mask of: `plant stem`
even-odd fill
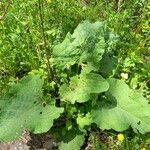
[[[3,15],[1,16],[0,17],[0,21],[4,19],[6,15],[11,4],[11,0],[7,3],[9,4],[7,5]]]
[[[118,0],[118,6],[117,11],[120,12],[122,2],[124,1],[122,0]]]
[[[44,23],[44,19],[43,4],[43,0],[39,0],[39,9],[40,21],[42,36],[44,45],[45,55],[46,53],[47,64],[48,78],[49,80],[53,80],[54,78],[53,71],[51,65],[50,60],[49,60],[51,56],[48,48],[45,34]]]

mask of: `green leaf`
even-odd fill
[[[141,94],[130,89],[123,81],[114,79],[109,79],[108,81],[110,85],[110,87],[106,95],[109,99],[108,103],[105,102],[100,104],[97,108],[92,111],[94,122],[102,129],[113,129],[117,131],[122,131],[128,129],[130,125],[131,126],[135,132],[145,133],[150,131],[150,125],[149,127],[150,117],[150,106],[144,97],[141,96]]]
[[[28,76],[23,78],[20,82],[13,86],[8,93],[0,98],[0,141],[4,141],[13,140],[17,138],[22,134],[23,130],[28,130],[34,133],[41,133],[46,132],[51,128],[53,124],[53,120],[58,118],[63,111],[63,108],[58,108],[51,104],[51,105],[45,104],[47,105],[42,105],[42,92],[43,80],[38,76]]]
[[[58,45],[55,46],[52,53],[53,55],[53,60],[52,58],[53,63],[56,68],[63,69],[68,67],[76,63],[81,64],[86,62],[90,67],[90,69],[94,70],[98,68],[96,67],[99,66],[99,62],[101,59],[105,49],[104,28],[104,24],[101,22],[91,23],[88,21],[84,21],[83,23],[79,24],[77,28],[75,29],[73,34],[68,33],[64,41]]]
[[[88,113],[84,116],[81,114],[79,114],[76,120],[77,123],[82,130],[85,126],[86,126],[90,125],[92,122],[92,117],[90,113]]]
[[[109,85],[105,79],[101,76],[95,73],[88,73],[90,74],[81,73],[80,76],[75,76],[70,79],[70,84],[64,84],[60,87],[60,91],[61,101],[69,102],[73,104],[76,102],[82,103],[87,101],[90,100],[92,95],[90,94],[99,93],[100,93],[108,90],[109,86]]]
[[[66,136],[65,134],[63,141],[60,143],[59,150],[80,150],[81,147],[84,143],[85,138],[84,137],[84,133],[79,132],[79,131],[72,130],[68,132]]]
[[[100,63],[100,72],[104,75],[102,76],[109,77],[113,72],[113,70],[115,70],[118,64],[117,56],[116,58],[113,53],[104,53],[103,57]]]

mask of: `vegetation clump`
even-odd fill
[[[0,141],[10,141],[15,140],[21,136],[24,130],[37,134],[41,134],[50,131],[56,139],[60,150],[72,150],[89,149],[93,150],[104,149],[140,149],[149,148],[150,116],[150,108],[149,103],[150,97],[150,93],[149,89],[150,85],[149,36],[150,31],[149,22],[150,12],[149,14],[150,5],[148,1],[135,0],[131,1],[89,1],[59,0],[53,1],[33,0],[35,1],[20,2],[16,1],[7,3],[2,1],[0,4],[0,11],[3,14],[0,19],[0,30],[1,34],[0,43],[1,48],[0,53],[0,87],[1,91],[0,100]]]

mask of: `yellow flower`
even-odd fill
[[[124,135],[120,133],[117,135],[118,142],[119,141],[123,141],[124,139]]]
[[[143,147],[142,149],[141,147],[141,150],[145,150],[147,149]]]

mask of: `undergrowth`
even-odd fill
[[[0,10],[1,14],[0,19],[0,88],[1,92],[0,101],[0,141],[7,141],[14,140],[21,136],[22,132],[25,130],[38,134],[51,130],[58,142],[59,150],[73,150],[84,149],[88,150],[111,149],[132,149],[140,149],[145,148],[149,149],[149,133],[150,109],[149,104],[150,96],[150,66],[149,45],[150,41],[149,37],[150,31],[149,23],[150,11],[150,6],[148,1],[135,0],[131,1],[104,1],[96,0],[88,1],[60,0],[52,1],[54,0],[14,1],[0,2]]]

